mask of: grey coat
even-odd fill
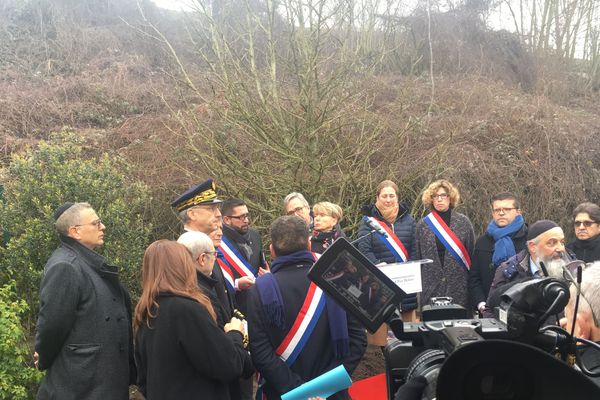
[[[38,392],[38,399],[75,400],[128,400],[128,385],[135,376],[132,360],[131,307],[129,296],[119,282],[116,268],[106,265],[102,256],[70,238],[62,237],[60,247],[56,249],[46,264],[40,288],[40,311],[38,316],[35,349],[39,356],[39,368],[47,371]]]
[[[421,306],[429,304],[431,297],[447,296],[452,297],[455,303],[470,309],[468,293],[468,271],[446,250],[444,257],[444,265],[441,264],[437,251],[435,236],[423,219],[417,224],[415,237],[416,243],[416,259],[432,259],[433,263],[422,265],[422,276],[423,290],[421,294]],[[450,228],[464,245],[470,257],[473,251],[474,239],[474,233],[472,225],[468,217],[453,210],[450,221]]]

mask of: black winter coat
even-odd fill
[[[227,323],[232,319],[226,307],[227,305],[222,304],[219,299],[215,288],[218,283],[216,280],[211,277],[209,277],[198,271],[197,272],[198,286],[209,299],[210,300],[214,310],[217,317],[217,325],[222,329],[226,323]]]
[[[319,254],[323,254],[323,253],[328,247],[332,245],[334,241],[341,237],[346,238],[348,237],[345,234],[341,229],[337,223],[333,230],[329,232],[318,232],[314,231],[310,239],[311,241],[311,251]]]
[[[147,400],[171,400],[175,399],[188,400],[201,398],[219,400],[230,400],[229,383],[238,380],[251,366],[249,354],[243,349],[241,333],[236,331],[225,332],[219,328],[206,309],[196,301],[187,297],[163,293],[157,299],[158,307],[155,318],[150,321],[151,329],[144,320],[136,336],[136,347],[135,354],[138,367],[138,385]]]
[[[414,254],[415,221],[408,211],[408,207],[404,204],[400,204],[398,215],[397,219],[391,224],[384,220],[379,211],[374,205],[370,205],[363,207],[362,212],[364,216],[373,217],[386,224],[396,235],[404,245],[409,254],[409,260],[414,258]],[[358,249],[374,264],[385,263],[393,263],[398,262],[394,256],[377,233],[360,240],[357,244]],[[409,294],[402,301],[402,311],[417,309],[417,294]],[[358,232],[358,238],[368,234],[371,230],[364,221],[361,221]]]
[[[586,263],[600,260],[600,235],[595,237],[587,240],[582,240],[576,239],[568,244],[566,247],[575,253],[577,259],[586,262]]]
[[[262,241],[259,233],[257,230],[250,228],[247,233],[242,235],[227,225],[223,225],[223,235],[232,243],[235,248],[248,262],[257,272],[259,267],[266,267],[266,262],[262,248]],[[247,291],[235,291],[236,307],[245,315],[247,312],[246,302],[247,302]],[[231,268],[235,279],[240,278],[235,269]]]
[[[486,232],[478,238],[475,244],[472,256],[471,255],[472,263],[469,273],[469,290],[471,297],[472,304],[475,308],[480,303],[486,301],[497,267],[493,265],[492,260],[495,242],[493,238]],[[527,226],[525,224],[512,238],[513,244],[517,253],[526,248]]]
[[[133,347],[131,329],[131,305],[129,296],[119,282],[117,268],[106,265],[102,256],[71,238],[62,236],[60,245],[46,263],[40,289],[40,309],[38,317],[35,349],[39,356],[39,368],[47,371],[38,391],[38,399],[85,400],[128,399],[128,386],[135,381],[135,368],[133,362]]]
[[[260,296],[255,286],[250,291],[248,301],[249,312],[248,319],[251,355],[256,368],[266,380],[264,390],[269,400],[279,399],[282,394],[336,367],[342,363],[350,376],[357,366],[366,348],[366,336],[364,328],[351,315],[347,315],[349,340],[349,355],[341,361],[336,358],[333,352],[329,326],[327,309],[324,310],[305,346],[298,357],[290,367],[276,355],[275,350],[281,343],[293,324],[306,297],[310,283],[306,275],[311,265],[286,265],[274,273],[282,295],[284,307],[285,329],[281,330],[272,326],[265,318]],[[329,399],[350,399],[346,390],[333,394]]]

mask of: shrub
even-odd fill
[[[0,289],[0,400],[17,400],[33,398],[33,388],[41,378],[42,373],[31,367],[28,362],[31,358],[32,352],[27,345],[26,338],[20,323],[20,316],[27,311],[27,303],[23,300],[17,300],[14,291],[15,286],[13,281]]]
[[[94,149],[86,149],[80,139],[69,131],[51,135],[48,142],[43,141],[21,155],[13,155],[12,160],[4,174],[4,202],[0,206],[0,224],[8,234],[9,238],[3,249],[0,245],[0,282],[15,279],[17,291],[27,302],[31,311],[29,317],[34,316],[37,310],[38,288],[44,264],[59,242],[53,226],[53,210],[65,201],[88,202],[93,206],[107,226],[104,245],[97,250],[104,255],[109,263],[120,267],[122,281],[135,296],[138,286],[138,270],[151,227],[143,219],[142,210],[149,197],[146,185],[128,181],[127,165],[117,158],[111,158],[106,154],[93,154]]]

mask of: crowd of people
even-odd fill
[[[242,199],[219,200],[215,183],[209,180],[187,190],[171,204],[184,226],[178,241],[158,240],[146,248],[141,269],[141,294],[135,308],[119,279],[118,270],[94,250],[104,243],[105,226],[89,203],[65,203],[57,208],[53,217],[61,242],[45,265],[41,286],[34,357],[39,368],[47,371],[38,393],[38,399],[128,399],[128,385],[135,384],[147,399],[251,399],[258,395],[273,399],[342,364],[350,375],[358,365],[368,344],[365,329],[305,275],[317,258],[340,237],[347,237],[340,225],[344,213],[340,206],[323,200],[312,207],[301,193],[291,192],[283,201],[284,215],[272,222],[269,232],[270,266],[266,259],[260,233],[250,225],[252,215]],[[476,239],[470,219],[454,209],[460,204],[460,191],[446,179],[433,182],[424,190],[421,200],[430,212],[418,222],[410,215],[408,206],[400,201],[399,187],[389,179],[378,184],[372,203],[362,209],[363,218],[358,230],[356,248],[374,264],[429,259],[433,262],[422,265],[422,293],[407,295],[400,304],[404,321],[417,320],[420,308],[441,295],[482,316],[492,316],[502,294],[511,283],[546,275],[563,278],[562,266],[576,258],[592,265],[585,270],[581,291],[585,295],[576,317],[571,302],[565,311],[569,328],[572,320],[579,336],[600,342],[600,264],[591,263],[600,260],[600,206],[583,202],[573,211],[574,241],[566,245],[562,227],[548,219],[526,224],[517,196],[507,192],[492,196],[490,204],[491,219],[485,233]],[[370,306],[370,293],[379,289],[370,282],[357,280],[354,284],[358,303]],[[383,328],[383,337],[371,336],[370,342],[382,345],[388,330]],[[331,396],[335,399],[350,398],[345,390]],[[339,279],[337,271],[333,271],[328,279]]]

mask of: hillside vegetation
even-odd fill
[[[120,1],[1,1],[0,6],[0,94],[0,144],[5,166],[11,154],[66,126],[80,133],[91,153],[107,152],[124,156],[132,166],[134,178],[149,184],[154,194],[147,211],[160,237],[177,228],[167,201],[187,186],[210,175],[216,176],[226,195],[240,195],[252,203],[258,226],[266,226],[279,211],[281,198],[292,189],[306,193],[311,201],[327,199],[340,203],[348,212],[347,226],[354,227],[360,206],[371,199],[373,186],[387,176],[399,181],[407,202],[419,214],[419,192],[429,180],[444,176],[458,184],[463,194],[463,208],[480,230],[487,220],[486,198],[498,190],[513,190],[523,197],[527,219],[546,217],[564,220],[574,205],[583,200],[598,200],[598,141],[593,139],[599,131],[597,89],[581,71],[585,61],[565,58],[548,51],[532,50],[514,34],[487,29],[484,20],[485,9],[459,3],[453,10],[432,9],[430,21],[422,6],[403,16],[391,8],[379,15],[374,8],[348,9],[342,3],[315,1],[316,7],[305,14],[294,1],[274,11],[261,1],[196,2],[197,10],[185,14],[158,9],[148,2]]]

